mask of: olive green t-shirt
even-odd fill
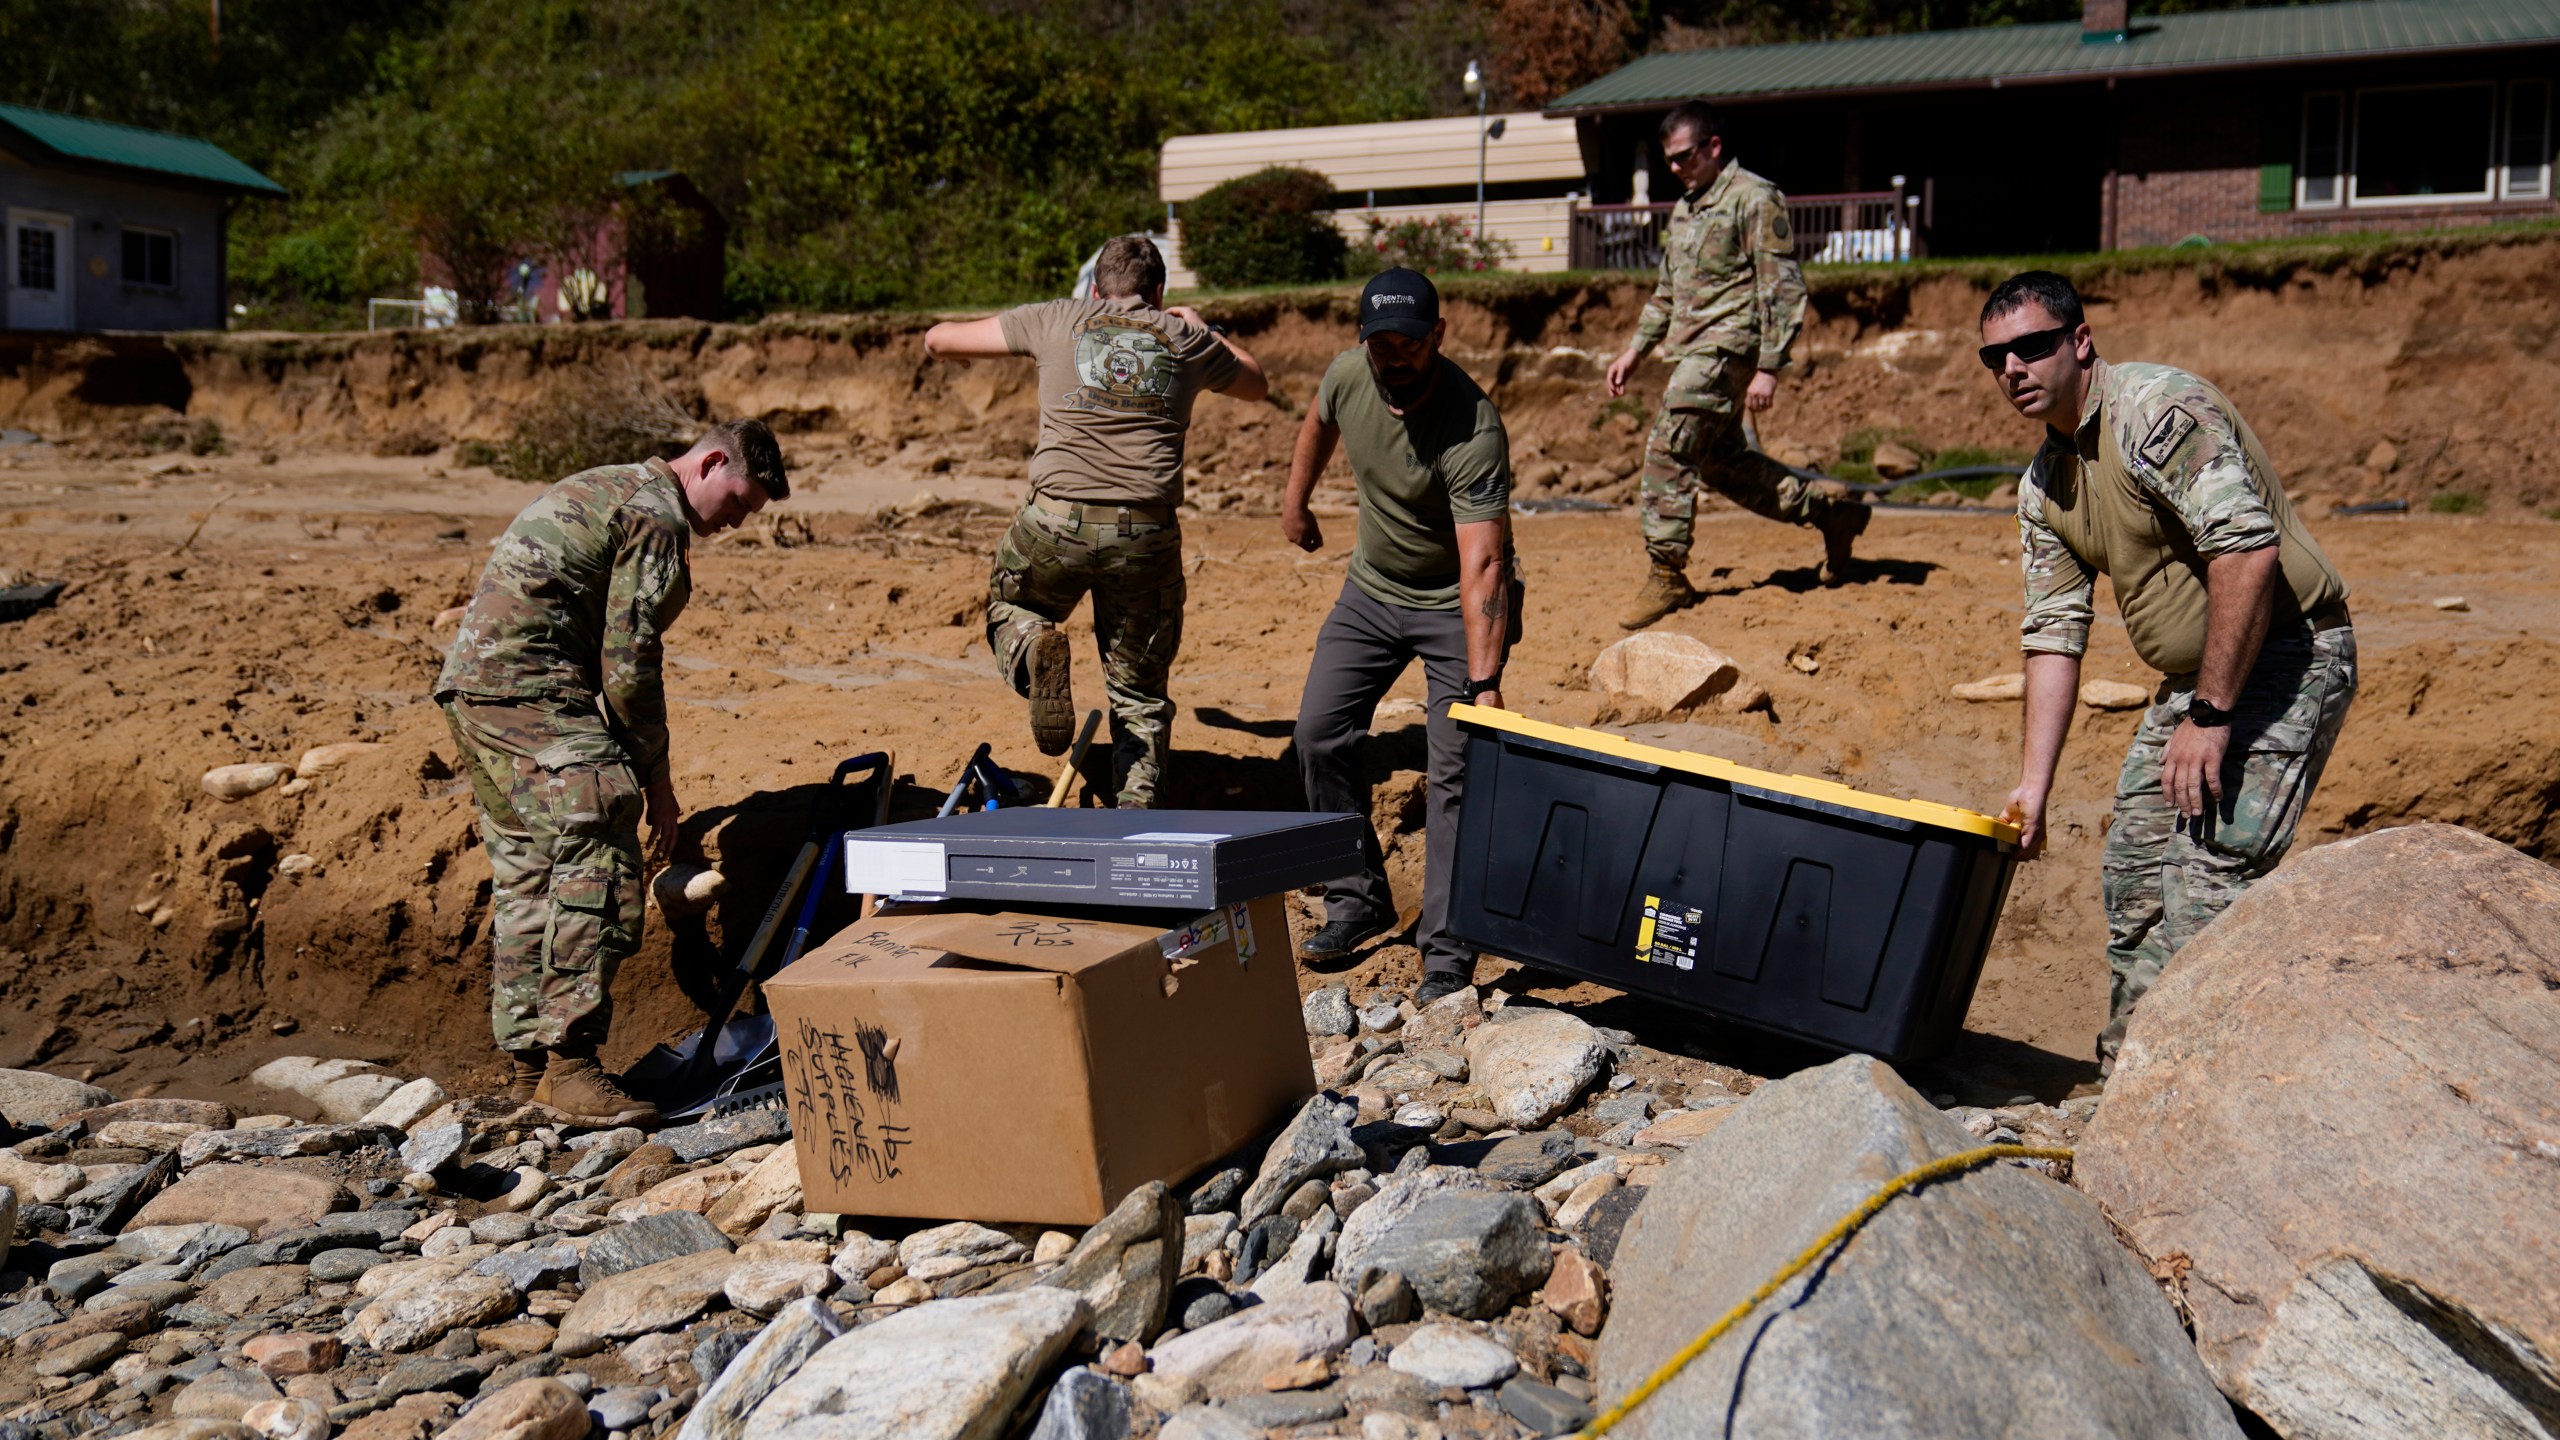
[[[1039,438],[1027,470],[1034,494],[1099,504],[1179,504],[1182,500],[1185,441],[1194,399],[1201,389],[1222,389],[1233,382],[1241,368],[1235,355],[1208,329],[1150,307],[1140,300],[1085,298],[1026,305],[1001,314],[1001,330],[1008,350],[1033,357],[1038,365]]]
[[[1409,414],[1395,414],[1369,366],[1365,350],[1355,345],[1329,365],[1314,402],[1320,419],[1339,428],[1345,455],[1357,481],[1360,514],[1349,578],[1375,600],[1409,609],[1450,610],[1460,606],[1456,525],[1499,519],[1508,513],[1511,479],[1506,432],[1494,405],[1462,369],[1442,355],[1437,382],[1429,399]]]

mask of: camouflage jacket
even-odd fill
[[[1768,181],[1736,164],[1728,164],[1710,187],[1683,196],[1666,220],[1657,287],[1638,320],[1634,345],[1640,352],[1662,344],[1667,359],[1712,355],[1752,358],[1760,370],[1782,369],[1801,327],[1807,297],[1783,194]]]
[[[494,698],[596,701],[645,783],[665,775],[668,743],[662,676],[662,639],[689,599],[688,545],[691,532],[672,469],[653,458],[640,464],[599,467],[556,482],[519,515],[495,544],[437,681],[436,694]]]
[[[2069,436],[2052,427],[2021,482],[2018,510],[2025,589],[2022,643],[2025,651],[2084,655],[2092,619],[2095,576],[2106,572],[2134,647],[2143,661],[2171,675],[2190,673],[2201,663],[2207,610],[2205,572],[2214,557],[2279,546],[2284,581],[2275,587],[2276,624],[2291,623],[2346,598],[2346,585],[2297,519],[2260,441],[2221,392],[2193,374],[2162,364],[2100,362],[2092,369],[2079,423]]]

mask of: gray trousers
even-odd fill
[[[1386,604],[1348,581],[1318,636],[1304,687],[1294,735],[1308,806],[1315,811],[1370,815],[1372,788],[1360,762],[1359,745],[1368,732],[1376,706],[1414,658],[1423,661],[1427,687],[1427,773],[1424,895],[1417,939],[1426,972],[1472,975],[1475,955],[1448,936],[1448,919],[1461,788],[1462,737],[1447,712],[1450,704],[1463,698],[1469,676],[1463,616],[1459,610],[1417,610]],[[1375,831],[1364,826],[1365,873],[1326,887],[1327,921],[1390,922],[1397,913]]]

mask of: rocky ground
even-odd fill
[[[467,1097],[351,1061],[276,1060],[253,1077],[286,1112],[245,1117],[211,1101],[128,1099],[37,1071],[0,1072],[0,1110],[23,1138],[0,1156],[0,1182],[16,1192],[16,1237],[0,1279],[0,1436],[309,1437],[771,1435],[791,1417],[859,1408],[878,1428],[834,1433],[1000,1435],[1017,1415],[1040,1415],[1041,1436],[1332,1434],[1379,1437],[1548,1435],[1588,1418],[1612,1261],[1629,1219],[1670,1162],[1734,1114],[1755,1076],[1649,1046],[1550,1008],[1466,990],[1419,1012],[1396,992],[1329,984],[1306,996],[1305,1021],[1325,1090],[1265,1147],[1232,1157],[1176,1193],[1151,1185],[1086,1234],[970,1224],[874,1224],[804,1212],[784,1114],[764,1109],[660,1131],[576,1131],[535,1107]],[[2045,1106],[2022,1097],[2010,1107],[1948,1111],[1972,1136],[2069,1145],[2095,1102]],[[856,1383],[857,1345],[821,1381],[801,1369],[814,1352],[894,1318],[895,1385]]]

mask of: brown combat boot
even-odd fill
[[[598,1128],[638,1127],[653,1128],[662,1121],[658,1109],[623,1092],[592,1054],[576,1055],[554,1052],[533,1098],[534,1102],[557,1112],[570,1124]]]
[[[507,1052],[511,1070],[505,1092],[508,1099],[519,1103],[533,1101],[545,1072],[548,1057],[544,1050],[533,1049]]]
[[[1825,556],[1818,578],[1825,586],[1836,586],[1844,582],[1852,557],[1852,542],[1867,528],[1871,514],[1869,507],[1853,499],[1832,503],[1815,522],[1824,536]]]
[[[1701,597],[1690,585],[1683,566],[1656,557],[1651,563],[1649,576],[1628,609],[1618,621],[1621,628],[1629,631],[1641,630],[1675,611],[1696,603]]]
[[[1028,656],[1030,724],[1035,742],[1044,755],[1063,755],[1073,744],[1076,720],[1071,690],[1071,652],[1066,635],[1055,627],[1048,627],[1033,640]]]

